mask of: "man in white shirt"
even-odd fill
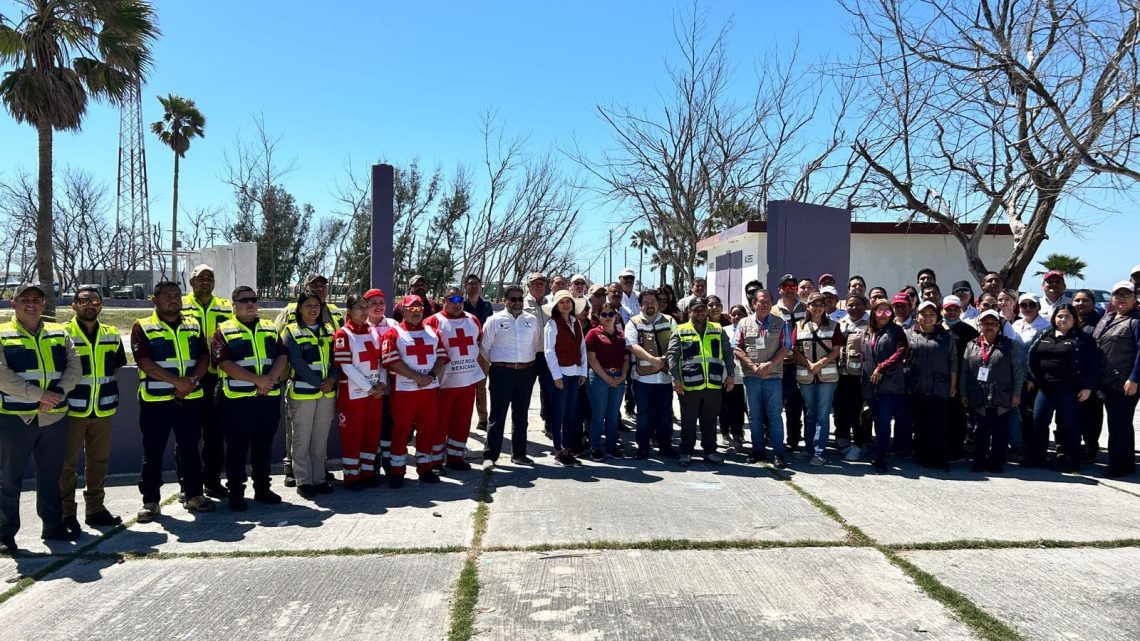
[[[682,298],[678,303],[678,307],[683,317],[687,316],[688,308],[694,298],[707,296],[707,280],[702,277],[696,277],[690,289],[690,294]]]
[[[1057,307],[1064,304],[1071,304],[1072,300],[1070,296],[1066,295],[1066,285],[1063,273],[1058,270],[1051,270],[1044,275],[1042,286],[1044,295],[1040,300],[1040,315],[1048,321],[1052,316],[1053,310]]]
[[[493,467],[501,453],[504,430],[508,409],[512,412],[512,464],[529,465],[534,462],[526,456],[528,417],[531,396],[538,369],[536,359],[545,362],[542,355],[535,352],[535,345],[542,338],[541,324],[534,314],[523,310],[525,298],[521,287],[513,285],[505,289],[505,308],[489,317],[483,329],[480,351],[483,358],[490,363],[489,376],[490,411],[483,459],[485,467]]]
[[[672,399],[672,377],[668,370],[667,351],[670,339],[677,326],[674,319],[659,312],[659,302],[656,290],[648,289],[641,293],[639,312],[631,316],[625,328],[625,339],[633,357],[631,376],[637,410],[636,440],[638,448],[635,458],[641,461],[649,457],[651,439],[655,439],[663,456],[677,458],[677,452],[672,446],[672,420],[670,410]]]
[[[622,291],[622,307],[625,317],[631,317],[637,314],[640,310],[640,294],[633,288],[635,280],[635,272],[629,267],[623,269],[619,276],[619,281]]]
[[[549,371],[543,353],[544,349],[543,330],[549,317],[542,309],[543,304],[547,302],[546,289],[546,276],[540,272],[532,272],[527,275],[526,284],[528,291],[524,299],[523,310],[535,317],[538,323],[538,331],[535,338],[534,351],[535,357],[536,376],[540,389],[540,416],[544,424],[544,432],[549,433],[550,421],[550,390],[553,386]]]

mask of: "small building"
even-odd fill
[[[964,250],[958,241],[939,224],[926,222],[895,223],[850,221],[850,211],[783,201],[769,204],[767,221],[749,221],[697,242],[698,250],[707,252],[707,290],[721,297],[726,307],[743,302],[744,283],[760,280],[768,290],[774,290],[782,274],[789,273],[815,280],[823,273],[834,274],[842,298],[849,276],[863,275],[868,287],[882,286],[892,293],[909,284],[914,284],[918,270],[927,267],[934,270],[944,295],[948,295],[951,284],[959,280],[971,281],[976,294],[981,289],[967,267]],[[1007,257],[1012,243],[1012,234],[1007,224],[989,224],[980,244],[980,257],[987,266],[998,268]],[[963,225],[967,234],[974,231],[974,225]]]

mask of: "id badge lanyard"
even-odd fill
[[[978,340],[980,348],[982,363],[982,367],[979,368],[977,378],[979,382],[988,382],[989,368],[988,363],[993,352],[996,348],[996,342],[987,352],[986,344],[980,336]]]

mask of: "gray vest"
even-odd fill
[[[1010,409],[1014,388],[1015,375],[1014,370],[1016,365],[1013,352],[1017,348],[1009,338],[999,335],[995,344],[987,353],[989,371],[987,382],[978,381],[978,373],[983,364],[981,346],[977,340],[971,341],[966,347],[960,375],[960,389],[964,391],[970,409],[980,412],[992,407],[1002,413]],[[1020,388],[1015,392],[1020,395]]]
[[[781,335],[785,328],[786,323],[778,314],[770,313],[767,318],[767,330],[762,332],[760,323],[753,314],[741,320],[737,327],[742,344],[747,357],[757,364],[771,360],[782,345]],[[769,369],[765,379],[781,379],[783,371],[778,363]],[[744,372],[744,377],[759,378],[756,373],[750,370]]]
[[[1111,327],[1107,313],[1101,320],[1093,332],[1093,336],[1102,354],[1100,382],[1101,389],[1119,391],[1128,379],[1134,366],[1137,353],[1133,326],[1140,322],[1140,314],[1135,310],[1124,319],[1113,313]]]
[[[949,397],[952,367],[957,361],[955,337],[948,331],[937,325],[935,332],[928,335],[917,331],[917,325],[907,330],[908,347],[906,364],[906,388],[908,393],[919,395],[931,395],[945,398]]]

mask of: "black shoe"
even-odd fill
[[[334,486],[329,482],[327,481],[320,484],[314,485],[314,490],[321,494],[332,494],[334,491]]]
[[[612,459],[619,460],[623,460],[626,458],[624,453],[621,448],[615,447],[608,452],[608,454]]]
[[[299,496],[305,499],[310,500],[314,499],[317,495],[316,489],[310,484],[302,484],[297,487],[297,492]]]
[[[668,458],[672,458],[674,459],[679,457],[679,453],[673,446],[669,446],[659,448],[659,451],[662,456]]]
[[[120,525],[122,521],[121,517],[111,514],[108,510],[104,509],[99,512],[85,516],[85,523],[90,526],[99,527],[112,527]]]
[[[600,462],[605,460],[605,453],[601,450],[593,450],[591,453],[591,460],[595,462]]]
[[[236,512],[243,512],[248,510],[248,503],[244,496],[238,495],[230,495],[228,498],[228,504],[231,511]]]
[[[523,465],[530,466],[534,464],[534,461],[528,457],[524,455],[525,456],[512,456],[511,460],[512,464],[519,465]]]
[[[633,458],[640,461],[643,460],[648,460],[649,456],[648,452],[639,449],[635,454]]]
[[[361,484],[368,488],[377,488],[382,486],[383,482],[383,478],[378,475],[373,475],[361,481]]]
[[[295,477],[290,475],[286,475],[284,479],[284,483],[283,483],[285,487],[296,487],[297,483]]]
[[[44,540],[63,541],[76,541],[80,536],[80,531],[70,531],[65,525],[61,524],[43,531],[40,538]]]
[[[205,495],[215,499],[223,499],[228,498],[228,490],[219,482],[215,482],[213,483],[204,485],[204,491]]]
[[[5,535],[0,537],[0,551],[9,554],[15,554],[19,549],[16,543],[14,535]]]
[[[780,454],[776,454],[774,457],[774,467],[781,470],[786,468],[787,464],[784,456]]]
[[[271,490],[267,489],[262,490],[255,490],[253,498],[256,501],[268,504],[278,504],[282,502],[282,497]]]
[[[332,482],[336,479],[335,478],[334,474],[330,471],[326,471],[326,473],[325,478],[326,482]]]
[[[470,471],[472,468],[471,464],[464,460],[458,460],[456,461],[449,461],[444,465],[448,469],[458,471]]]
[[[888,468],[886,458],[881,456],[877,456],[874,460],[873,466],[876,473],[879,474],[887,474]]]
[[[71,532],[77,533],[77,534],[82,532],[82,528],[76,516],[69,516],[63,518],[63,525]]]
[[[477,426],[476,424],[476,429],[480,431],[486,431],[487,429],[487,421],[478,421]]]
[[[749,453],[745,461],[749,464],[757,464],[766,461],[766,456],[762,453],[754,451]]]
[[[343,483],[343,487],[347,490],[351,492],[358,492],[362,491],[368,487],[363,481],[354,481],[352,482]]]
[[[421,483],[436,484],[441,482],[440,476],[434,471],[429,471],[418,474],[418,479]]]

